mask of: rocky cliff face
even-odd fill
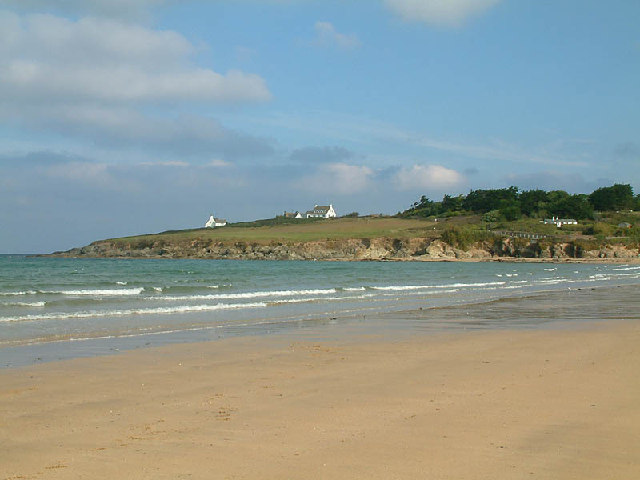
[[[612,246],[591,250],[587,250],[572,242],[543,245],[536,242],[524,242],[519,239],[503,239],[490,243],[477,244],[467,249],[455,248],[441,241],[423,238],[400,239],[386,238],[369,239],[345,239],[290,243],[273,242],[267,245],[243,242],[215,242],[196,240],[167,244],[157,242],[133,243],[106,241],[95,242],[88,246],[54,254],[55,256],[74,257],[137,258],[187,258],[220,259],[285,260],[404,261],[430,261],[465,260],[470,261],[524,259],[626,259],[639,258],[638,248],[630,249],[623,246]]]

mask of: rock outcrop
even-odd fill
[[[243,242],[220,242],[205,240],[184,240],[172,243],[161,241],[141,240],[129,242],[124,239],[113,241],[100,241],[64,252],[57,252],[52,256],[71,257],[135,258],[184,258],[217,259],[285,260],[399,261],[450,261],[459,260],[476,261],[520,259],[561,260],[633,259],[639,257],[638,249],[617,245],[594,249],[588,249],[576,242],[558,243],[542,243],[508,238],[474,245],[465,249],[455,248],[439,240],[424,238],[372,238],[332,239],[316,241],[287,243],[273,242],[267,244]]]

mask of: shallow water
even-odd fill
[[[101,354],[116,350],[175,342],[208,340],[231,335],[262,335],[280,331],[334,323],[345,318],[371,318],[375,314],[478,303],[547,291],[557,292],[588,287],[640,284],[640,265],[602,264],[454,263],[313,262],[283,261],[70,259],[0,256],[0,367],[44,360]],[[483,328],[498,328],[508,322],[507,316],[482,323]],[[421,323],[434,327],[426,316]],[[396,314],[397,329],[404,324]]]

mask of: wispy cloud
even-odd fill
[[[150,9],[161,4],[177,0],[65,0],[58,0],[54,2],[50,0],[0,0],[0,6],[3,6],[24,11],[53,11],[57,13],[66,13],[86,15],[104,16],[114,18],[134,18],[136,19],[148,17]]]
[[[296,149],[290,153],[290,161],[308,164],[321,163],[332,163],[344,161],[356,157],[355,153],[341,146],[326,146],[324,147],[309,146],[297,149]]]
[[[7,122],[18,122],[23,126],[38,131],[55,132],[65,137],[88,141],[94,145],[107,150],[143,150],[163,155],[197,155],[209,157],[213,154],[223,156],[226,160],[253,157],[262,157],[274,153],[275,142],[270,139],[257,137],[227,128],[214,119],[197,115],[181,115],[174,117],[148,115],[132,108],[89,104],[61,105],[55,108],[45,105],[31,106],[20,109],[4,110]]]
[[[337,31],[332,23],[320,21],[315,24],[316,36],[313,43],[318,46],[327,47],[335,47],[346,50],[352,50],[360,47],[362,44],[358,37],[354,34],[344,34]]]
[[[478,15],[494,6],[498,4],[501,0],[384,0],[386,5],[393,11],[408,21],[417,21],[438,26],[458,26],[462,24],[471,17]]]
[[[397,145],[401,150],[409,146],[422,150],[422,156],[430,157],[436,154],[447,153],[450,157],[462,160],[482,160],[484,164],[506,163],[568,167],[586,167],[590,165],[587,153],[577,153],[573,147],[590,145],[590,141],[584,139],[559,141],[555,139],[547,143],[532,147],[521,146],[499,139],[490,139],[485,143],[465,142],[433,137],[427,133],[401,128],[391,123],[376,121],[362,117],[323,111],[313,111],[304,115],[280,113],[261,119],[254,117],[253,121],[295,131],[301,131],[305,134],[363,146],[363,153],[369,150],[374,151],[381,144]],[[399,159],[403,156],[399,153],[394,155]],[[416,157],[408,156],[411,161]]]

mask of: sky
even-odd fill
[[[232,221],[246,221],[331,203],[339,214],[398,213],[424,195],[434,200],[483,188],[559,189],[582,194],[616,183],[628,183],[640,194],[640,2],[633,0],[269,0],[0,0],[0,253],[43,253],[80,246],[99,239],[203,226],[210,214]]]

